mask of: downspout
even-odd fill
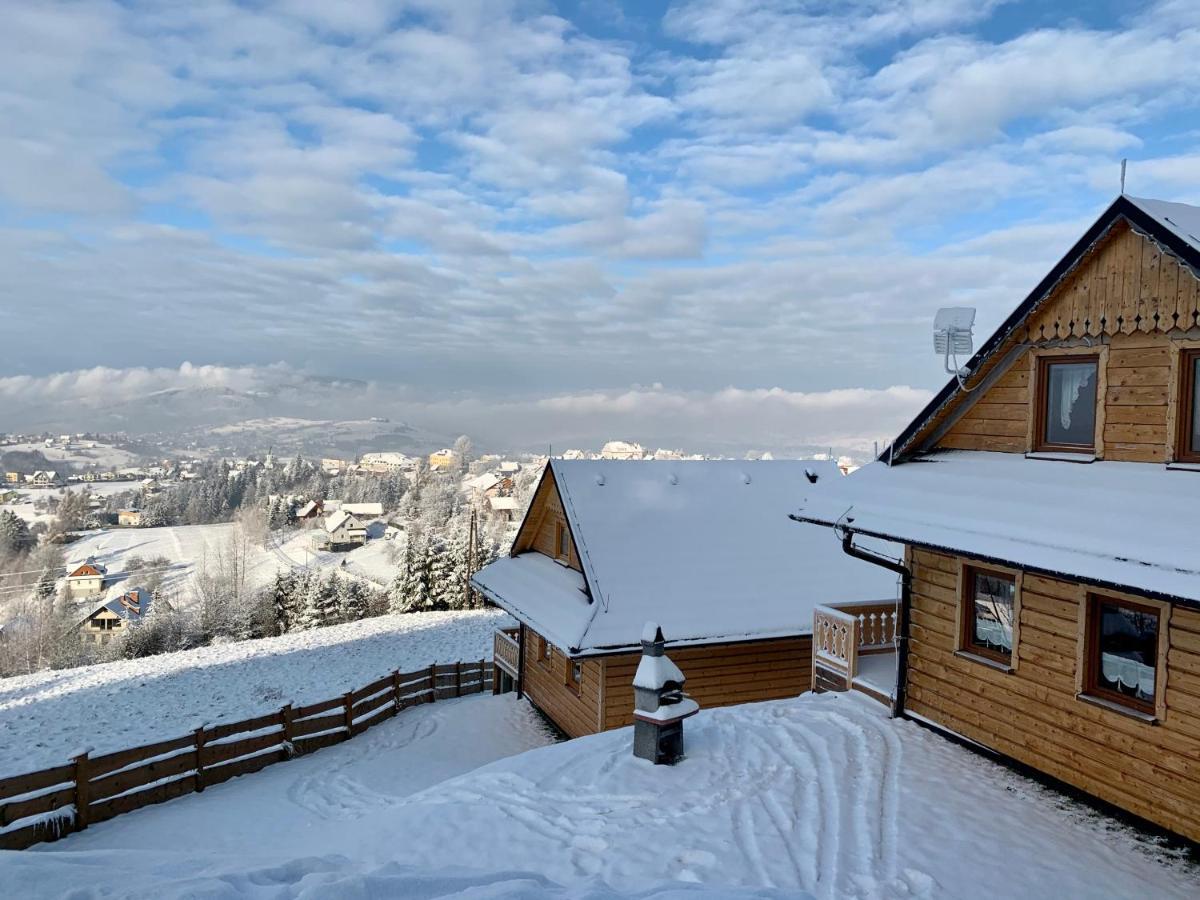
[[[518,655],[518,671],[516,681],[516,699],[519,700],[523,698],[523,677],[525,657],[526,637],[526,627],[524,623],[519,623],[519,631],[518,636],[519,640]]]
[[[853,545],[855,532],[842,526],[842,549],[849,556],[887,569],[900,575],[901,579],[901,591],[899,621],[897,631],[897,673],[895,697],[893,702],[892,717],[904,717],[905,711],[910,611],[911,601],[911,570],[904,564],[869,550]]]

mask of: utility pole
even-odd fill
[[[470,577],[474,574],[477,562],[477,510],[472,506],[470,517],[466,569],[464,581],[464,606],[469,606],[471,597]]]

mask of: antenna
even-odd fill
[[[1123,158],[1121,161],[1120,178],[1120,194],[1125,195],[1126,172],[1127,166],[1127,158]]]
[[[972,330],[976,312],[974,308],[966,307],[952,307],[939,309],[935,316],[934,329],[934,347],[936,353],[943,355],[945,371],[956,376],[961,389],[965,390],[964,378],[970,374],[968,370],[959,367],[957,358],[960,354],[969,356],[973,350]],[[950,365],[952,357],[954,362],[954,368]]]

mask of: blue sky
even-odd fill
[[[563,2],[389,0],[166,4],[82,2],[14,7],[0,42],[0,324],[26,336],[5,353],[0,395],[87,400],[84,386],[102,384],[106,396],[156,385],[255,385],[319,374],[372,383],[406,415],[487,417],[495,433],[531,441],[670,421],[679,441],[712,427],[717,411],[767,442],[885,440],[942,379],[928,346],[931,315],[940,305],[975,304],[981,336],[1001,319],[1117,191],[1120,158],[1130,158],[1130,193],[1199,201],[1200,12],[1193,2],[1064,3],[943,0]]]

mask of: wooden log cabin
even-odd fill
[[[804,491],[845,478],[831,461],[658,461],[553,459],[547,466],[509,554],[474,575],[473,586],[519,620],[519,629],[496,634],[497,681],[511,684],[572,738],[633,723],[633,677],[639,660],[642,626],[650,619],[662,625],[672,659],[686,674],[688,692],[702,707],[792,697],[811,686],[813,609],[816,605],[869,600],[875,605],[857,612],[877,617],[881,633],[895,617],[897,578],[870,565],[843,557],[827,529],[797,526],[787,518]],[[890,636],[878,649],[891,651]]]
[[[1200,246],[1200,207],[1120,196],[966,365],[877,461],[827,491],[810,493],[796,519],[835,527],[850,554],[864,536],[905,543],[897,711],[973,742],[1193,841],[1200,840]]]

